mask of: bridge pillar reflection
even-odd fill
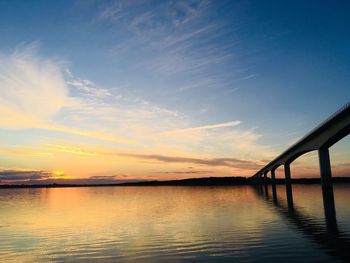
[[[260,178],[262,178],[259,174],[258,188],[259,192],[262,193],[263,193],[263,192],[262,181],[261,183],[262,179]]]
[[[268,172],[266,171],[264,174],[264,189],[266,197],[268,197],[269,193],[268,195],[268,181],[267,176]]]
[[[288,208],[289,211],[292,212],[294,211],[293,202],[292,189],[291,180],[290,165],[291,164],[288,163],[284,164],[285,179],[286,189],[287,200]]]
[[[329,149],[325,147],[321,147],[318,151],[321,180],[322,188],[323,202],[324,206],[325,218],[327,222],[327,225],[331,226],[336,225],[336,215],[334,199],[333,187],[332,180],[331,167],[329,153]]]
[[[271,180],[272,190],[273,200],[276,204],[277,202],[277,197],[276,184],[275,173],[275,169],[272,169],[271,172]]]

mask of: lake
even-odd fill
[[[271,188],[263,193],[252,186],[203,187],[160,186],[156,187],[96,187],[21,189],[0,189],[0,262],[198,262],[347,262],[350,258],[350,207],[350,185],[336,184],[334,190],[336,209],[336,222],[330,223],[325,219],[320,185],[293,185],[294,211],[288,210],[286,199],[285,185],[277,185],[278,203],[274,203],[271,197]]]

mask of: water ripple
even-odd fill
[[[39,189],[8,191],[0,193],[1,216],[0,221],[0,262],[187,262],[235,262],[339,262],[346,261],[347,254],[339,251],[339,248],[350,248],[348,241],[350,234],[350,210],[346,210],[347,187],[335,188],[335,194],[341,195],[338,220],[337,231],[330,230],[324,217],[322,207],[309,207],[308,202],[296,203],[294,214],[290,214],[284,198],[280,196],[279,205],[275,205],[270,197],[260,195],[253,187],[244,186],[240,187],[193,188],[189,187],[142,187],[90,189],[86,188],[54,189]],[[313,198],[313,188],[309,187],[306,198]]]

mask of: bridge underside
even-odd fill
[[[261,178],[264,174],[276,169],[282,165],[289,165],[296,159],[307,152],[324,149],[327,149],[346,136],[350,133],[350,103],[345,106],[339,111],[321,125],[315,129],[288,149],[283,153],[272,161],[267,165],[256,173],[252,178]]]

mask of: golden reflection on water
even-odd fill
[[[145,224],[152,222],[156,223],[159,228],[161,223],[178,222],[186,222],[182,227],[191,228],[192,223],[197,230],[201,223],[222,220],[216,216],[219,211],[234,207],[239,209],[240,213],[233,215],[228,220],[238,225],[247,226],[256,223],[248,218],[256,216],[251,211],[247,212],[256,198],[250,187],[237,187],[233,189],[223,187],[219,188],[168,187],[124,187],[112,188],[59,188],[12,190],[3,190],[12,195],[11,191],[16,191],[18,196],[14,198],[15,205],[1,212],[7,222],[19,221],[25,224],[19,224],[17,229],[40,228],[44,229],[51,228],[82,228],[86,229],[109,228],[117,225],[121,228],[132,226],[140,227],[139,231],[146,231]],[[21,192],[29,199],[24,199]]]
[[[299,233],[294,233],[273,208],[258,196],[253,187],[247,186],[235,187],[100,187],[29,189],[1,189],[0,194],[0,229],[2,233],[0,237],[0,261],[38,262],[55,261],[84,261],[88,259],[101,260],[150,260],[161,257],[170,260],[184,260],[189,258],[204,259],[219,257],[238,258],[246,260],[258,253],[262,253],[261,257],[276,257],[275,247],[268,245],[279,243],[279,250],[287,249],[290,244],[301,238]],[[321,199],[312,197],[319,195],[318,188],[307,186],[294,186],[296,206],[302,204],[303,211],[317,217],[322,215]],[[300,246],[296,250],[306,250],[311,256],[313,249],[301,244],[309,241],[300,241]],[[336,197],[341,199],[345,198],[344,189],[336,190]],[[282,201],[284,197],[283,186],[278,186],[277,191]],[[289,239],[285,240],[287,234]]]

